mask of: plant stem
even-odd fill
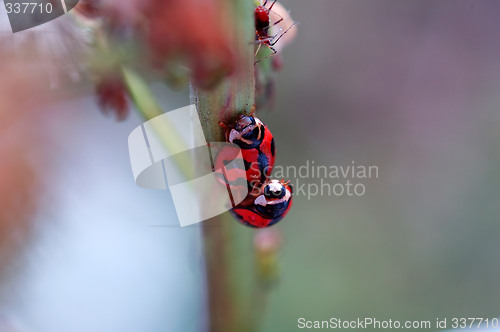
[[[253,18],[254,0],[221,0],[221,5],[228,10],[236,37],[235,50],[239,56],[241,64],[233,75],[214,90],[207,92],[200,91],[193,85],[191,89],[191,98],[196,105],[207,141],[224,141],[224,134],[218,123],[221,119],[222,111],[231,118],[243,113],[249,113],[254,104],[254,92],[255,88],[254,73],[254,46],[251,42],[255,33]],[[234,244],[234,231],[233,226],[242,227],[227,213],[203,222],[203,234],[205,246],[205,256],[209,320],[209,332],[230,332],[248,330],[248,325],[239,318],[244,317],[236,295],[235,269]]]

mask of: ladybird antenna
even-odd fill
[[[273,7],[277,0],[274,0],[270,7],[268,9],[270,12],[272,8]],[[267,0],[266,1],[267,3]]]
[[[275,12],[272,12],[280,18],[271,25],[274,26],[282,22],[283,21],[284,21],[283,15],[282,17],[279,13]]]

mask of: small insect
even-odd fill
[[[265,124],[260,120],[252,115],[240,115],[234,125],[230,126],[220,122],[220,125],[224,128],[227,142],[236,144],[241,148],[241,152],[246,172],[246,179],[248,188],[251,192],[258,188],[269,179],[275,162],[275,145],[273,135]],[[230,159],[234,157],[235,152],[231,149],[222,149],[217,156],[215,163],[216,169],[220,169],[223,162],[225,166]],[[242,176],[241,172],[235,170],[229,180],[229,182],[236,181],[238,177]]]
[[[293,191],[288,182],[284,182],[284,180],[271,180],[262,186],[260,194],[255,198],[251,204],[241,204],[232,209],[231,212],[240,222],[248,226],[258,228],[262,228],[274,225],[286,216],[292,205],[292,195]]]
[[[288,28],[286,28],[283,32],[281,28],[278,33],[274,35],[270,35],[270,31],[271,27],[280,23],[284,21],[283,17],[275,12],[272,12],[280,18],[271,24],[271,11],[277,0],[272,1],[272,2],[268,9],[266,6],[269,0],[265,0],[263,4],[259,5],[255,8],[254,14],[255,18],[256,38],[256,42],[258,45],[255,55],[256,57],[262,45],[270,49],[273,53],[263,58],[256,61],[255,64],[277,53],[277,51],[274,46],[296,23],[292,23]]]

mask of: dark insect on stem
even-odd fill
[[[256,7],[254,13],[255,17],[256,39],[255,43],[259,44],[255,53],[255,58],[257,55],[261,47],[264,46],[268,48],[273,52],[269,55],[256,61],[255,60],[255,64],[277,53],[277,50],[273,47],[295,24],[295,22],[283,31],[280,28],[280,31],[274,35],[270,35],[269,33],[271,26],[274,26],[284,21],[283,17],[275,12],[274,13],[280,18],[271,24],[270,19],[270,13],[277,0],[272,1],[272,2],[268,9],[266,6],[269,0],[265,0],[263,4]]]

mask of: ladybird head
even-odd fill
[[[258,147],[262,141],[264,137],[265,131],[265,126],[259,119],[252,116],[241,115],[237,121],[234,128],[230,131],[229,136],[229,142],[236,144],[245,149]]]
[[[251,126],[255,125],[255,118],[251,116],[241,115],[238,119],[235,126],[235,130],[239,132],[241,132],[245,130],[248,130]]]
[[[292,189],[290,185],[282,180],[271,180],[263,186],[261,194],[254,200],[254,204],[259,212],[267,218],[273,219],[272,224],[277,222],[285,216],[291,206],[292,200]]]
[[[263,194],[266,199],[282,199],[286,194],[286,189],[284,185],[276,180],[272,180],[271,182],[264,187]]]

